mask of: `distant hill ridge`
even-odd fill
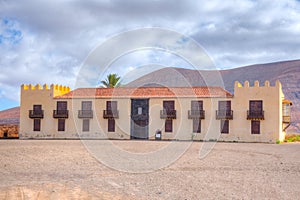
[[[13,107],[15,108],[11,108],[6,110],[0,111],[0,125],[3,124],[19,124],[20,116],[20,107]]]
[[[292,126],[288,129],[291,131],[295,131],[300,132],[300,60],[294,60],[292,61],[285,61],[272,63],[251,65],[232,69],[220,70],[193,70],[189,69],[168,67],[152,72],[129,83],[125,86],[133,87],[148,86],[167,86],[171,87],[182,86],[198,86],[213,85],[224,86],[229,92],[233,93],[234,83],[236,81],[243,83],[247,80],[250,81],[251,86],[255,80],[259,80],[260,84],[264,84],[264,80],[269,80],[273,86],[277,79],[281,81],[285,97],[293,102],[292,113]]]

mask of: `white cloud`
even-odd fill
[[[56,82],[73,86],[78,72],[82,64],[91,51],[107,39],[124,31],[146,27],[160,27],[170,29],[189,36],[199,43],[206,51],[218,68],[236,67],[250,64],[300,58],[300,2],[295,0],[267,0],[263,1],[247,0],[242,1],[230,0],[225,2],[221,0],[205,1],[175,1],[169,0],[159,1],[144,1],[136,0],[128,2],[122,0],[100,1],[41,1],[37,0],[19,1],[10,1],[0,0],[0,67],[1,71],[0,78],[0,94],[9,98],[18,101],[19,85],[23,83],[49,83]],[[144,66],[151,63],[171,66],[184,65],[184,61],[176,60],[172,55],[144,52],[125,56],[113,64],[110,70],[115,69],[119,71],[121,75],[131,72],[130,67]],[[95,75],[95,80],[102,78]],[[132,40],[126,42],[136,43]],[[3,20],[8,20],[6,25]],[[123,64],[121,68],[116,66]]]

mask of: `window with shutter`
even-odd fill
[[[250,112],[261,112],[263,109],[263,101],[261,100],[252,100],[250,101],[249,102]]]
[[[41,111],[42,109],[42,105],[33,105],[33,110],[36,111]]]
[[[164,110],[165,110],[169,111],[174,110],[175,106],[174,105],[174,101],[163,101],[163,106]]]
[[[106,104],[106,110],[117,110],[117,101],[107,101]]]
[[[82,110],[92,110],[92,101],[82,101]]]
[[[67,110],[67,101],[58,101],[57,104],[57,110]]]
[[[191,101],[191,110],[203,110],[203,101]]]
[[[219,105],[217,106],[219,106],[219,110],[222,111],[230,111],[231,109],[231,101],[219,101]]]

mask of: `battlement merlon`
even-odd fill
[[[249,81],[245,81],[244,83],[244,87],[240,82],[236,81],[235,82],[234,86],[235,90],[237,88],[242,88],[257,87],[276,87],[281,89],[282,87],[282,86],[279,80],[276,80],[275,85],[276,86],[271,86],[269,81],[267,80],[265,81],[263,86],[260,86],[260,84],[258,80],[256,80],[255,82],[254,80],[254,85],[252,86],[251,87]]]
[[[284,99],[284,94],[282,90],[282,85],[280,81],[278,80],[275,81],[274,85],[271,86],[270,81],[267,80],[264,82],[265,83],[260,85],[260,83],[258,80],[254,81],[253,86],[251,83],[251,87],[249,81],[245,81],[244,84],[244,85],[237,81],[235,81],[234,88],[234,93],[235,97],[237,95],[247,96],[252,95],[253,98],[256,94],[261,94],[274,93],[271,95],[279,94],[282,99]]]
[[[25,84],[22,84],[21,87],[21,92],[32,91],[37,91],[35,92],[44,91],[48,91],[53,93],[53,97],[62,95],[67,93],[70,92],[70,87],[66,86],[64,86],[56,84],[51,84],[50,87],[46,84],[45,84],[42,86],[39,84],[34,85],[30,84],[29,85]]]

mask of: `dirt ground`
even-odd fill
[[[93,154],[94,150],[107,149],[107,141],[90,141],[88,145],[93,148],[87,148],[80,140],[0,140],[0,199],[299,199],[300,195],[300,143],[280,144],[236,143],[217,143],[205,158],[199,159],[199,150],[209,143],[195,142],[191,143],[185,142],[139,141],[113,141],[109,143],[121,151],[147,157],[149,153],[164,149],[175,143],[175,147],[179,149],[183,146],[190,147],[179,157],[159,168],[153,168],[153,171],[145,173],[138,171],[134,173],[125,171],[126,167],[119,170]],[[127,162],[112,156],[111,159],[121,167],[127,166],[128,171],[132,169],[138,169],[135,165],[141,161],[136,158]],[[162,160],[179,154],[173,148],[172,151],[163,151],[158,157]],[[150,156],[145,164],[151,166],[157,162],[156,158]],[[102,151],[110,157],[109,153]]]

